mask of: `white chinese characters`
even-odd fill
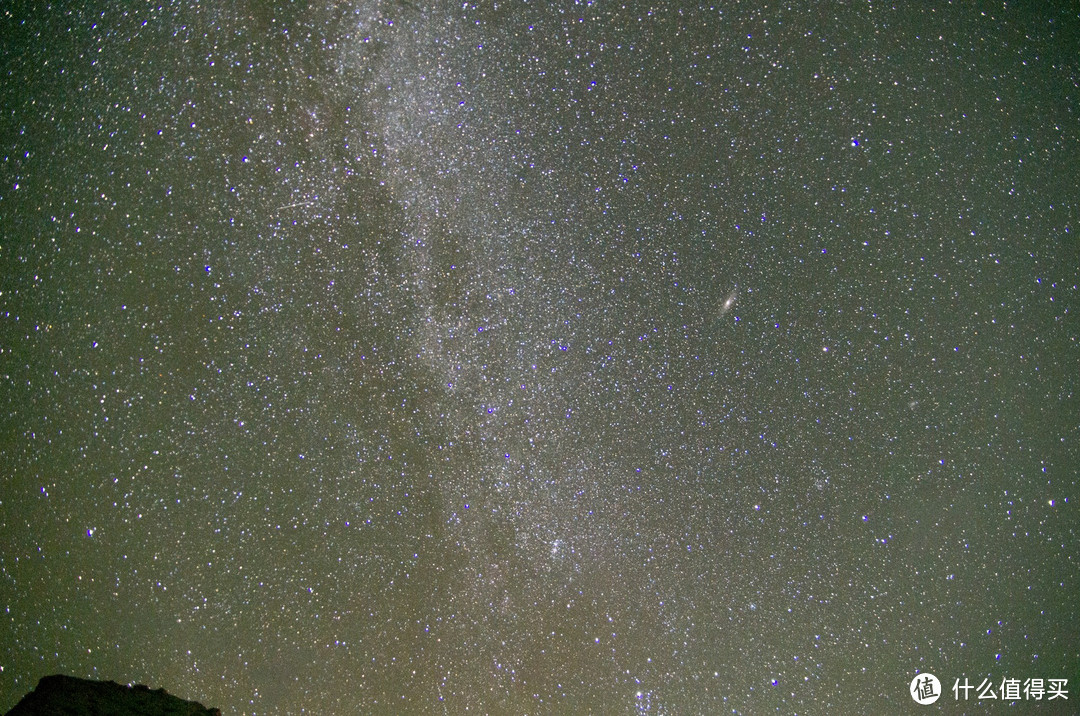
[[[1068,699],[1067,679],[1055,679],[1029,678],[1022,681],[1017,678],[1004,677],[998,685],[985,677],[976,688],[966,676],[962,679],[956,679],[952,688],[955,700],[970,700],[972,690],[977,700],[1000,700],[1005,701],[1028,700],[1043,700]]]

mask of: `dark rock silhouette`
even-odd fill
[[[110,681],[93,681],[62,675],[51,675],[41,679],[34,690],[27,694],[6,716],[222,716],[219,709],[209,709],[196,702],[184,700],[169,694],[163,689],[152,690],[143,685],[127,686]]]

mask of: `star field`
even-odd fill
[[[1078,540],[1080,202],[1073,177],[1079,161],[1077,11],[1045,6],[645,6],[609,4],[357,2],[302,5],[166,3],[132,6],[88,0],[63,6],[18,5],[0,10],[0,386],[0,709],[9,709],[47,673],[148,684],[232,713],[903,713],[914,706],[907,685],[921,671],[940,676],[948,703],[954,678],[1067,678],[1080,685]],[[1074,694],[1039,711],[1067,713]]]

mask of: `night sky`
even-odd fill
[[[1080,17],[1073,3],[826,6],[584,4],[375,2],[104,3],[7,3],[0,11],[0,707],[6,710],[50,672],[144,684],[235,713],[900,713],[916,707],[907,690],[916,672],[936,673],[954,713],[954,679],[1069,678],[1069,700],[1025,705],[1041,713],[1071,712],[1080,700],[1080,188]]]

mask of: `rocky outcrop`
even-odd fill
[[[127,686],[110,681],[93,681],[62,675],[51,675],[41,679],[34,690],[27,694],[6,716],[221,716],[221,711],[215,708],[209,709],[196,702],[184,700],[169,694],[163,689],[152,690],[143,685]]]

